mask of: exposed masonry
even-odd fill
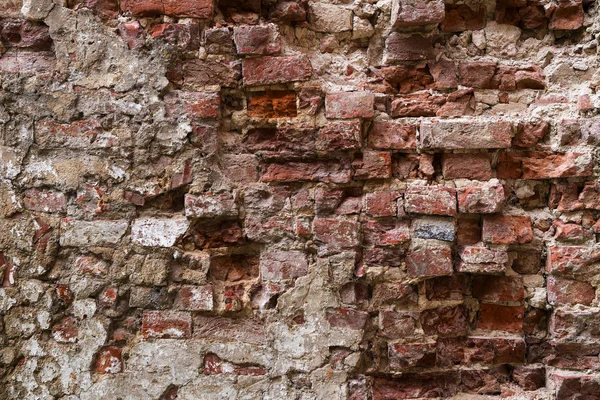
[[[431,0],[3,0],[0,11],[0,399],[40,399],[269,399],[380,400],[425,398],[600,399],[600,305],[596,295],[600,274],[599,94],[598,7],[595,1],[509,0],[453,1]]]

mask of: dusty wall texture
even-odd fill
[[[381,400],[427,398],[600,399],[600,251],[599,112],[598,5],[592,0],[379,0],[1,0],[0,13],[0,399],[268,399]]]

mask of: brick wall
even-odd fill
[[[600,277],[600,184],[598,174],[600,131],[599,13],[595,0],[474,0],[469,2],[430,0],[4,0],[0,14],[0,399],[328,399],[376,400],[442,398],[575,399],[600,399],[600,305],[595,293]]]

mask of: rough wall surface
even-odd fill
[[[600,399],[600,307],[596,295],[600,274],[599,108],[598,7],[594,1],[523,0],[473,1],[404,0],[3,0],[0,6],[0,344],[0,399],[326,399],[380,400],[425,398]]]

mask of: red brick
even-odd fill
[[[177,311],[144,311],[142,322],[142,333],[145,338],[187,338],[191,336],[192,322],[191,315],[189,312]]]
[[[38,189],[29,189],[24,192],[23,203],[25,208],[29,210],[50,213],[61,212],[65,210],[67,203],[67,199],[63,193],[48,190]]]
[[[434,63],[430,63],[428,64],[430,72],[434,80],[434,87],[439,90],[453,89],[457,88],[458,84],[456,69],[454,61],[444,59],[440,59],[440,60]]]
[[[581,203],[583,205],[583,209],[594,210],[600,210],[600,183],[596,182],[586,182],[580,194],[578,199]]]
[[[331,92],[326,94],[325,100],[326,116],[327,118],[336,119],[372,118],[374,114],[374,95],[369,92]]]
[[[319,129],[316,142],[316,149],[322,151],[349,150],[360,149],[362,144],[362,126],[360,120],[353,120],[351,121],[342,121],[330,122],[325,126]]]
[[[262,321],[251,318],[234,318],[211,316],[199,314],[194,315],[194,338],[219,342],[226,340],[227,342],[256,344],[262,346],[266,345],[266,338],[264,325]]]
[[[593,159],[590,153],[564,153],[560,154],[544,153],[534,153],[527,153],[521,160],[522,178],[527,179],[546,179],[567,177],[588,176],[593,173]]]
[[[411,94],[395,98],[390,105],[389,114],[393,117],[430,117],[438,115],[443,105],[447,100],[446,96],[440,95],[432,95],[429,93],[425,92],[423,93]]]
[[[221,158],[223,172],[232,182],[244,184],[249,184],[258,181],[258,171],[259,163],[255,156],[250,154],[223,154]]]
[[[144,29],[138,21],[129,21],[119,24],[117,28],[120,36],[127,44],[130,49],[138,49],[144,46],[146,39],[146,37]]]
[[[365,244],[369,245],[386,247],[389,246],[395,246],[407,242],[410,238],[410,229],[408,223],[402,220],[372,220],[363,222],[363,229]]]
[[[416,34],[406,37],[396,32],[392,32],[385,40],[385,63],[392,63],[402,61],[411,61],[424,60],[434,58],[434,51],[432,46],[431,39]]]
[[[414,335],[416,331],[416,324],[418,317],[418,313],[413,312],[409,312],[386,310],[381,310],[379,313],[379,335],[388,339],[399,339],[409,337]]]
[[[405,197],[405,211],[409,213],[438,215],[456,215],[456,189],[439,186],[411,186],[406,190]]]
[[[596,374],[592,375],[582,375],[566,372],[557,372],[552,376],[556,386],[555,400],[591,400],[597,398],[600,391],[600,375]]]
[[[426,278],[445,275],[451,275],[453,272],[453,267],[451,249],[445,247],[443,248],[426,248],[411,252],[406,258],[406,265],[408,277],[413,279],[417,278],[421,279]]]
[[[414,2],[402,0],[395,0],[392,4],[392,18],[391,23],[394,28],[403,27],[418,26],[436,24],[443,21],[445,13],[445,6],[443,0],[431,0],[423,2]]]
[[[545,368],[541,367],[536,367],[516,366],[513,371],[512,375],[514,380],[523,390],[528,391],[533,391],[546,386],[546,372]]]
[[[473,287],[472,290],[473,297],[486,302],[499,302],[510,301],[521,302],[524,298],[524,287],[522,277],[518,276],[474,276],[472,283]]]
[[[69,0],[67,3],[68,7],[73,9],[81,7],[85,7],[90,9],[102,19],[113,19],[117,18],[119,11],[118,1],[114,0]]]
[[[199,195],[186,194],[184,202],[185,204],[185,213],[187,217],[198,218],[210,218],[233,217],[237,217],[238,213],[238,208],[234,196],[230,193],[221,193],[217,194],[209,193],[204,193]]]
[[[512,145],[518,147],[531,147],[535,145],[547,135],[549,131],[550,126],[546,121],[541,123],[520,123],[518,126],[517,131],[513,139]]]
[[[270,250],[262,252],[260,260],[261,276],[263,280],[282,280],[300,277],[308,274],[308,263],[306,258],[306,254],[300,251],[290,250]]]
[[[339,218],[320,218],[316,217],[313,222],[313,232],[316,240],[323,243],[332,249],[354,248],[360,244],[359,239],[360,223],[352,220]]]
[[[281,48],[277,25],[272,24],[261,26],[238,26],[234,27],[234,32],[233,37],[238,54],[269,55],[279,53]]]
[[[464,86],[482,89],[491,89],[494,85],[492,80],[496,70],[496,62],[470,62],[468,63],[460,63],[459,68],[460,84]]]
[[[366,151],[361,154],[356,154],[352,163],[352,167],[354,171],[354,180],[377,179],[391,178],[391,153],[387,152]]]
[[[448,371],[446,372],[408,373],[401,374],[401,376],[392,378],[380,377],[374,379],[372,385],[372,400],[391,400],[410,399],[436,397],[440,394],[446,397],[451,397],[458,392],[458,386],[460,379],[458,371]]]
[[[190,92],[174,91],[168,93],[165,97],[168,118],[178,118],[183,116],[187,116],[191,118],[208,118],[215,119],[220,116],[220,98],[219,93],[209,92]]]
[[[460,305],[456,306],[450,306],[431,309],[423,311],[420,318],[422,327],[425,335],[457,335],[466,334],[469,330],[468,311],[464,305]]]
[[[524,307],[520,306],[506,306],[493,304],[481,303],[480,306],[478,328],[484,330],[495,330],[511,332],[521,332],[523,328]]]
[[[562,241],[579,241],[583,240],[586,236],[590,237],[589,236],[588,232],[580,225],[572,223],[565,223],[560,220],[553,221],[553,225],[555,228],[555,239]]]
[[[174,0],[123,0],[120,4],[121,10],[125,13],[129,13],[133,15],[152,16],[163,14],[171,16],[186,18],[197,18],[208,19],[212,18],[214,10],[213,0],[186,0],[182,1]]]
[[[279,2],[270,10],[269,14],[269,18],[275,21],[284,22],[302,22],[306,21],[307,15],[305,6],[301,3],[293,1],[282,1],[284,2]]]
[[[512,126],[510,122],[502,121],[495,121],[483,122],[467,119],[460,120],[430,120],[421,122],[420,137],[420,147],[426,149],[476,149],[499,148],[509,148],[511,145],[512,131]]]
[[[267,118],[283,118],[294,117],[297,115],[296,100],[296,93],[293,91],[268,91],[264,92],[248,92],[248,101],[247,112],[250,117]]]
[[[533,240],[533,233],[530,216],[516,216],[494,215],[492,216],[484,216],[482,229],[484,242],[498,244],[519,244],[528,243]]]
[[[237,86],[242,75],[240,60],[223,60],[201,59],[196,59],[182,61],[175,65],[173,70],[169,75],[169,80],[177,82],[182,85],[191,87],[210,85],[219,85],[225,87],[233,87]]]
[[[594,247],[576,246],[553,246],[548,248],[546,271],[552,274],[570,276],[585,276],[595,271],[594,264],[600,261],[600,250]]]
[[[198,50],[200,46],[200,35],[199,26],[197,23],[189,24],[180,24],[167,23],[163,24],[159,24],[152,26],[150,33],[151,37],[156,38],[160,38],[166,42],[185,50]]]
[[[268,56],[256,58],[247,58],[242,61],[242,72],[244,85],[249,86],[258,86],[307,80],[312,76],[312,67],[308,58],[304,55],[293,55],[291,56],[279,56],[281,57]]]
[[[295,127],[286,126],[279,128],[250,128],[242,141],[244,147],[248,153],[260,153],[262,158],[266,160],[279,159],[288,159],[311,158],[316,155],[315,138],[315,132],[313,128]]]
[[[326,318],[332,328],[345,328],[353,330],[359,330],[363,329],[366,323],[368,316],[368,312],[347,308],[338,308],[336,309],[328,309],[326,312]]]
[[[330,183],[345,183],[350,181],[351,173],[349,160],[344,158],[334,161],[294,162],[282,163],[272,163],[267,165],[260,179],[264,182],[288,182],[311,181]]]
[[[561,305],[570,305],[581,304],[590,305],[595,298],[595,290],[593,286],[586,282],[580,281],[570,280],[552,276],[548,276],[547,280],[548,302],[552,305],[558,306]]]
[[[549,29],[556,30],[577,30],[583,26],[584,16],[582,1],[563,1],[558,3],[551,16],[549,25]]]
[[[122,349],[112,346],[108,346],[100,350],[96,356],[94,368],[94,372],[102,374],[107,373],[115,374],[123,371]]]
[[[402,123],[392,120],[388,121],[384,120],[377,120],[372,123],[369,134],[368,143],[369,147],[376,149],[391,149],[395,150],[406,149],[416,149],[416,126]]]
[[[63,319],[59,322],[54,324],[51,329],[54,340],[59,343],[73,343],[77,341],[79,331],[78,330],[77,321],[73,318],[68,316]]]
[[[447,5],[446,10],[445,17],[441,25],[442,32],[460,32],[468,30],[479,30],[484,28],[486,21],[486,10],[484,6],[477,6],[477,9],[473,9],[469,6],[465,4],[460,4],[456,5]]]
[[[504,189],[500,183],[494,184],[486,184],[478,186],[457,188],[458,211],[462,213],[494,213],[501,212],[504,207],[505,198]]]
[[[403,196],[399,191],[378,191],[380,192],[367,193],[365,196],[365,214],[374,217],[397,216],[397,200]]]
[[[397,282],[385,282],[376,284],[373,290],[373,294],[372,298],[373,306],[378,306],[389,303],[401,305],[416,305],[418,300],[418,295],[416,286],[406,284]]]
[[[515,72],[515,83],[517,89],[534,89],[541,90],[546,88],[545,80],[543,74],[542,70],[537,66],[526,70],[519,70]]]
[[[559,340],[581,342],[588,340],[597,341],[600,337],[600,314],[595,308],[585,307],[578,309],[571,309],[557,308],[552,314],[548,325],[549,331],[554,338]]]
[[[442,157],[442,172],[445,179],[453,179],[462,178],[486,181],[492,178],[491,165],[491,156],[487,153],[468,154],[456,153],[444,153]]]
[[[450,276],[443,276],[425,280],[425,293],[427,300],[440,301],[449,301],[453,300],[458,301],[463,300],[463,296],[467,294],[470,286],[468,276],[464,274],[454,274]]]
[[[502,366],[491,368],[492,369],[465,369],[461,371],[461,391],[482,394],[495,394],[500,392],[504,386],[509,383],[510,375],[509,369]]]
[[[501,274],[506,270],[508,262],[508,255],[506,251],[498,250],[491,250],[479,245],[474,246],[464,246],[459,252],[460,261],[457,267],[457,271],[468,273],[493,274]]]
[[[112,308],[112,307],[116,306],[118,298],[118,290],[116,287],[112,287],[108,286],[98,296],[98,303],[100,307]]]
[[[36,22],[24,20],[5,20],[0,22],[0,36],[3,44],[7,47],[12,47],[35,50],[50,50],[52,45],[52,40],[49,33],[49,28],[44,24]]]
[[[390,370],[394,371],[416,367],[434,367],[436,359],[435,341],[430,342],[400,344],[388,344],[388,357]]]
[[[480,364],[486,364],[491,365],[509,363],[522,363],[525,361],[526,349],[525,341],[521,338],[472,337],[458,337],[454,338],[439,338],[437,343],[438,357],[438,365],[442,367],[448,367],[457,365]]]

